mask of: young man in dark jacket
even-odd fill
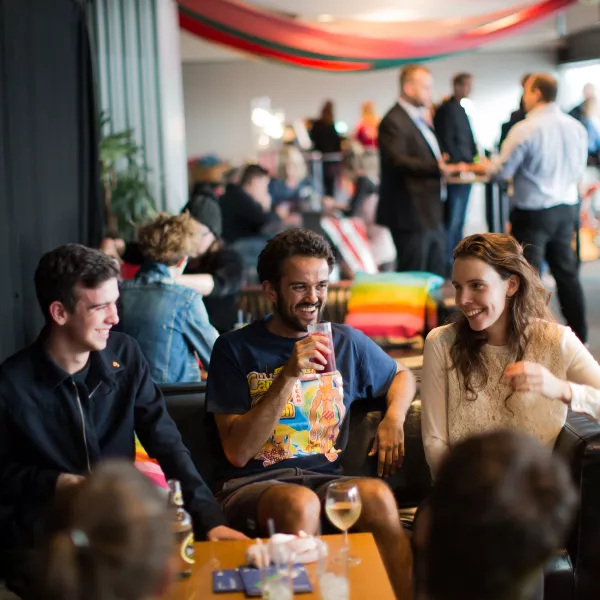
[[[161,392],[152,382],[148,365],[135,341],[126,335],[110,332],[117,323],[118,268],[113,260],[99,251],[70,243],[44,255],[35,273],[36,293],[47,324],[35,342],[0,365],[0,544],[16,562],[6,575],[10,584],[21,592],[24,581],[10,581],[16,577],[26,578],[24,552],[34,547],[41,533],[44,514],[57,493],[79,483],[102,460],[120,458],[134,462],[134,431],[151,457],[157,459],[167,478],[181,480],[186,505],[194,520],[196,534],[214,539],[241,538],[241,534],[226,527],[225,517],[196,469],[175,425],[169,416]]]

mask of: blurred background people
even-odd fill
[[[377,115],[374,103],[371,101],[367,101],[362,104],[361,111],[361,117],[356,127],[354,138],[362,145],[365,150],[376,150],[377,148],[378,128],[380,120]]]
[[[586,106],[586,102],[590,100],[596,100],[596,90],[595,86],[591,83],[587,83],[583,88],[583,101],[569,112],[570,116],[571,116],[581,122],[583,121],[584,114],[584,110]]]
[[[145,260],[133,279],[121,283],[121,304],[119,330],[136,339],[150,366],[151,378],[158,383],[196,382],[201,380],[200,360],[204,368],[208,368],[213,345],[219,334],[211,324],[200,293],[177,283],[177,279],[181,276],[189,258],[205,253],[214,238],[209,229],[197,221],[188,213],[175,216],[162,214],[153,222],[139,229],[140,248]]]
[[[276,176],[270,180],[268,189],[272,200],[272,209],[276,212],[280,210],[298,212],[303,209],[314,192],[312,184],[308,176],[306,163],[300,150],[296,146],[285,145],[278,151],[277,158]]]
[[[332,101],[328,100],[324,104],[319,118],[313,123],[309,133],[314,149],[324,155],[323,160],[323,174],[324,194],[327,196],[334,196],[336,179],[339,171],[339,157],[327,156],[325,155],[334,155],[340,153],[342,149],[342,139],[335,127],[334,106]]]
[[[349,198],[347,207],[344,212],[347,216],[360,219],[364,225],[374,259],[380,271],[394,271],[396,264],[396,249],[389,228],[376,224],[377,205],[379,201],[379,161],[378,154],[374,151],[365,151],[359,143],[355,142],[350,145],[344,160],[342,171],[342,187],[349,189]]]
[[[511,113],[509,120],[501,126],[501,131],[499,145],[501,147],[509,132],[515,124],[525,119],[526,113],[522,95],[520,102],[519,108]],[[521,85],[524,92],[526,83],[531,75],[529,72],[521,77]]]
[[[397,251],[397,271],[426,271],[442,275],[446,273],[442,199],[446,199],[446,188],[444,177],[457,171],[461,166],[450,166],[444,160],[436,136],[424,117],[431,107],[433,91],[433,76],[427,67],[420,65],[407,65],[402,71],[400,77],[400,96],[397,102],[380,122],[378,140],[381,169],[380,196],[377,213],[377,223],[390,228]]]
[[[569,114],[575,118],[584,125],[588,134],[588,148],[589,164],[597,166],[600,159],[600,116],[598,110],[598,102],[594,86],[588,83],[584,88],[584,99],[583,103],[574,108]]]
[[[459,73],[453,79],[453,95],[440,106],[436,112],[434,119],[435,131],[443,154],[447,155],[446,160],[453,164],[461,163],[472,164],[477,154],[477,147],[469,118],[463,105],[463,100],[468,99],[471,93],[473,78],[469,73]],[[447,187],[447,196],[444,216],[446,239],[446,249],[445,253],[448,272],[451,271],[453,250],[463,237],[463,232],[471,189],[471,185],[467,183],[453,184],[449,183]]]
[[[543,262],[547,261],[556,283],[559,302],[567,323],[583,343],[587,342],[588,330],[583,289],[579,276],[577,258],[572,246],[574,234],[579,225],[579,185],[584,178],[588,154],[588,140],[585,128],[571,116],[565,114],[557,105],[558,83],[550,74],[534,74],[527,80],[523,101],[528,117],[513,128],[502,146],[499,158],[491,163],[490,172],[497,180],[513,179],[511,199],[511,234],[524,246],[525,256],[536,269],[541,270]]]

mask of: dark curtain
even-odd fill
[[[87,25],[85,0],[0,0],[0,361],[36,338],[43,321],[34,292],[33,275],[38,261],[43,253],[63,243],[71,242],[98,245],[103,229],[102,198],[99,177],[97,120],[90,43]]]

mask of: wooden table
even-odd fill
[[[196,563],[191,577],[175,584],[166,600],[202,600],[211,598],[230,599],[241,599],[245,597],[243,592],[231,594],[212,594],[212,571],[219,568],[226,569],[235,568],[245,563],[245,550],[254,541],[244,541],[201,542],[196,544]],[[351,554],[361,558],[361,564],[350,568],[350,600],[364,600],[377,598],[377,600],[394,600],[394,595],[374,540],[371,534],[359,533],[349,535]],[[316,584],[317,563],[306,565],[315,592],[308,594],[297,594],[295,598],[310,600],[319,598],[318,588]],[[339,535],[322,536],[332,551],[343,546],[343,536]]]

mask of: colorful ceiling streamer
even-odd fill
[[[438,36],[430,34],[426,37],[415,37],[411,32],[411,23],[385,24],[385,30],[376,24],[365,24],[364,32],[356,33],[356,26],[346,27],[343,23],[332,26],[317,24],[282,16],[276,13],[258,8],[237,0],[179,0],[180,27],[198,36],[251,54],[305,68],[344,72],[387,68],[470,50],[515,32],[567,8],[578,0],[544,0],[521,7],[476,17],[430,22],[427,28],[429,32],[439,30]]]

